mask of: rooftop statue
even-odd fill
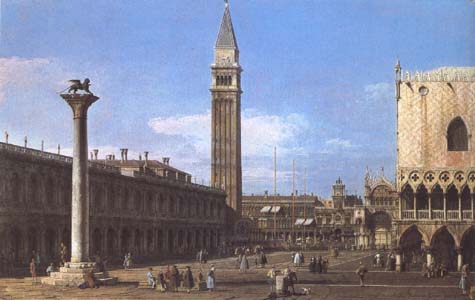
[[[76,79],[70,80],[69,81],[71,84],[68,90],[68,93],[71,93],[71,91],[75,94],[76,94],[78,90],[82,90],[87,93],[90,94],[94,94],[89,90],[90,82],[90,81],[87,77],[81,84],[81,81]]]

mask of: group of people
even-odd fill
[[[195,286],[195,280],[194,276],[190,266],[186,266],[184,270],[180,272],[175,264],[172,267],[168,266],[164,271],[160,270],[156,276],[154,276],[152,267],[150,268],[146,275],[148,284],[154,289],[159,289],[163,292],[178,292],[178,288],[182,287],[186,289],[187,293],[190,293]],[[211,292],[215,289],[215,268],[212,264],[207,274],[206,283],[206,288]],[[197,278],[197,281],[200,286],[204,281],[204,277],[201,271],[200,271]]]
[[[250,267],[249,262],[249,258],[251,255],[251,249],[248,247],[243,246],[241,247],[237,247],[235,250],[235,254],[237,257],[237,264],[239,268],[240,272],[246,272],[249,268]],[[256,246],[254,250],[254,260],[255,266],[256,268],[261,267],[259,268],[264,268],[267,263],[267,257],[262,247],[258,246]]]
[[[123,266],[125,270],[130,269],[131,269],[133,265],[132,256],[130,252],[126,253],[124,257]]]
[[[305,263],[305,259],[303,253],[301,252],[296,252],[292,254],[291,258],[291,262],[292,262],[294,266],[299,267],[303,264]]]
[[[196,257],[196,259],[200,264],[207,263],[208,259],[208,251],[205,249],[200,249],[197,254]]]
[[[422,276],[429,279],[430,278],[436,278],[438,277],[443,278],[447,276],[448,275],[448,271],[447,267],[445,263],[438,263],[432,262],[428,264],[426,263],[422,263]]]
[[[314,255],[310,260],[309,266],[309,270],[310,272],[315,274],[316,273],[322,274],[322,273],[326,274],[328,270],[329,261],[327,257],[323,258],[321,257],[323,256],[318,256],[318,258],[317,259]]]
[[[285,295],[291,294],[289,293],[295,294],[295,289],[294,285],[297,281],[297,275],[295,271],[288,266],[283,270],[285,271],[276,270],[275,266],[271,266],[273,267],[268,271],[267,276],[267,281],[269,285],[270,289],[270,294],[275,296],[276,292],[276,281],[278,275],[283,275],[282,290],[281,292]],[[289,290],[292,289],[292,292]]]

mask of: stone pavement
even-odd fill
[[[312,288],[312,294],[308,296],[298,295],[280,299],[345,299],[398,300],[433,299],[437,300],[448,299],[469,299],[467,295],[462,295],[457,286],[459,277],[458,273],[450,274],[448,278],[442,279],[428,279],[422,278],[419,272],[397,273],[384,271],[372,268],[371,263],[372,252],[344,252],[336,259],[330,258],[330,269],[328,274],[311,274],[306,267],[296,268],[299,281],[296,287],[297,293],[303,287]],[[36,285],[31,285],[31,278],[16,278],[0,279],[0,299],[119,299],[230,299],[266,299],[268,288],[265,279],[265,275],[268,269],[254,268],[252,256],[249,261],[252,268],[246,273],[239,273],[235,258],[230,258],[213,260],[202,267],[204,276],[212,263],[216,268],[217,289],[214,293],[193,291],[190,295],[184,292],[174,293],[162,293],[151,289],[146,286],[145,275],[149,266],[142,266],[129,270],[111,270],[111,275],[119,277],[120,285],[82,290],[74,288],[65,288]],[[277,269],[286,267],[290,259],[290,253],[279,252],[268,255],[269,266],[276,265]],[[361,288],[354,272],[361,259],[370,270],[367,277],[367,287]],[[176,264],[180,270],[187,265],[191,266],[196,277],[200,266],[194,262],[182,262]],[[311,255],[326,254],[322,252],[304,253],[307,261]],[[155,273],[165,265],[153,266]]]

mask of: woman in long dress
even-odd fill
[[[463,292],[465,295],[470,288],[469,277],[469,269],[468,264],[464,264],[461,269],[461,278],[459,284],[459,288],[461,288]]]
[[[241,258],[240,268],[240,272],[246,272],[249,267],[248,258],[247,260],[247,255],[243,255],[242,260]]]
[[[208,273],[207,278],[207,287],[210,292],[212,292],[214,290],[215,286],[215,269],[213,265]]]

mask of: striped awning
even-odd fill
[[[260,211],[262,213],[269,213],[271,209],[271,206],[267,206],[263,207]]]
[[[304,223],[303,224],[304,226],[308,226],[313,224],[315,221],[312,217],[311,219],[306,219]]]
[[[295,225],[302,225],[305,221],[305,219],[296,219]]]
[[[271,213],[279,213],[281,209],[281,207],[279,206],[273,206],[271,210]]]

